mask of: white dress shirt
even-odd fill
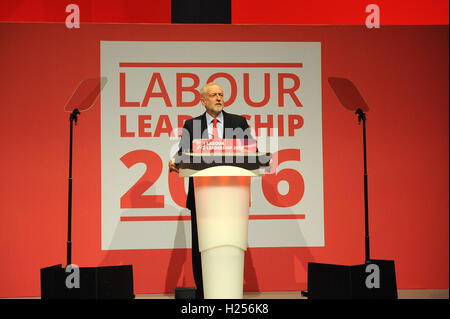
[[[209,138],[212,139],[213,137],[213,128],[214,124],[213,119],[214,119],[210,114],[206,113],[206,117],[208,132]],[[223,121],[224,123],[223,117],[223,113],[221,112],[217,117],[217,124],[218,136],[221,140],[223,137]]]

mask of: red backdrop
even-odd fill
[[[379,0],[375,1],[357,0],[336,1],[332,0],[281,0],[277,1],[269,0],[248,0],[244,1],[234,0],[232,4],[232,24],[323,24],[346,25],[364,25],[366,17],[373,11],[366,13],[366,7],[370,4],[376,4],[379,8],[381,25],[443,25],[449,23],[449,2],[445,0]]]
[[[16,0],[0,2],[0,21],[33,22],[64,22],[68,14],[64,11],[69,2],[79,5],[81,22],[122,23],[171,23],[171,0],[114,0],[79,0],[75,1],[49,0]],[[365,12],[366,6],[372,2],[364,0],[348,0],[344,1],[326,0],[244,0],[231,0],[232,24],[341,24],[364,25],[366,16],[370,14]],[[377,0],[376,3],[380,10],[380,21],[382,25],[444,25],[449,23],[449,0]]]
[[[448,159],[448,26],[400,27],[384,27],[374,30],[360,26],[322,27],[279,26],[109,25],[82,24],[81,29],[69,30],[64,24],[0,24],[1,55],[0,136],[2,149],[0,203],[0,256],[0,297],[40,295],[39,268],[61,263],[65,266],[67,231],[67,195],[69,122],[63,106],[80,80],[100,74],[99,40],[151,41],[216,40],[231,41],[322,41],[323,155],[324,161],[325,247],[301,248],[250,248],[246,253],[245,291],[301,290],[306,288],[306,271],[308,261],[347,264],[364,262],[364,225],[362,131],[354,114],[342,107],[327,82],[329,76],[346,77],[355,83],[371,109],[367,114],[367,129],[371,258],[395,260],[398,288],[448,288],[448,227]],[[100,106],[98,100],[93,108],[80,116],[75,132],[74,147],[73,263],[83,266],[133,264],[135,293],[173,292],[174,286],[193,285],[190,251],[186,249],[100,251]]]

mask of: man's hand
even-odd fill
[[[173,158],[169,160],[169,172],[170,172],[174,171],[178,173],[179,171],[175,164],[175,159]]]

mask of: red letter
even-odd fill
[[[158,137],[162,134],[160,133],[167,133],[169,137],[170,136],[174,136],[172,133],[173,129],[168,115],[161,115],[158,120],[155,130],[154,135],[154,137]],[[166,123],[166,127],[163,127],[163,124]]]
[[[146,168],[145,172],[141,177],[120,199],[120,208],[164,208],[164,195],[143,195],[158,179],[161,174],[163,165],[161,159],[158,154],[148,150],[134,150],[124,155],[120,159],[127,168],[130,168],[136,164],[141,163],[145,164]],[[171,175],[179,175],[177,174],[168,174]]]
[[[237,94],[237,87],[235,79],[229,74],[227,73],[215,73],[208,78],[207,83],[212,82],[217,78],[221,77],[225,78],[230,82],[231,90],[230,96],[229,100],[224,102],[225,107],[230,105],[235,101]]]
[[[295,205],[300,202],[304,194],[305,188],[303,177],[297,170],[288,168],[283,169],[276,173],[277,167],[282,163],[288,161],[300,161],[300,149],[284,149],[274,153],[272,158],[274,162],[271,169],[271,174],[267,174],[262,177],[261,184],[263,193],[268,202],[277,207],[290,207]],[[282,181],[289,183],[289,192],[283,196],[278,190],[278,184]]]
[[[276,117],[278,117],[278,136],[284,136],[284,115],[282,114],[280,114]]]
[[[268,121],[267,123],[261,123],[261,115],[255,115],[255,131],[257,136],[261,136],[260,135],[259,129],[263,127],[268,128],[267,133],[268,131],[268,136],[272,136],[273,121],[273,117],[272,113],[267,115]]]
[[[151,137],[152,135],[152,133],[150,132],[146,132],[145,129],[147,128],[151,128],[151,123],[146,123],[146,121],[150,121],[151,119],[151,115],[140,115],[138,116],[139,130],[139,137]]]
[[[177,73],[176,76],[176,82],[177,102],[177,106],[180,107],[189,107],[198,105],[200,102],[200,92],[196,89],[199,85],[200,81],[198,76],[196,74],[190,73]],[[190,102],[183,102],[182,98],[183,92],[192,92],[194,95],[194,99]],[[184,77],[191,78],[193,81],[193,85],[188,87],[183,87],[182,85],[183,79]]]
[[[260,102],[252,102],[249,96],[249,73],[244,73],[244,78],[243,76],[244,84],[244,99],[248,106],[257,107],[265,106],[268,102],[270,98],[270,74],[265,72],[264,77],[264,99]]]
[[[279,73],[278,76],[278,106],[284,106],[284,94],[288,93],[290,95],[294,102],[296,106],[301,107],[302,105],[298,98],[295,94],[295,92],[300,86],[300,80],[298,76],[294,74],[290,73]],[[285,78],[289,78],[293,80],[295,85],[291,88],[285,89],[284,86],[284,80]]]
[[[134,137],[135,135],[135,133],[133,132],[127,132],[127,119],[126,115],[121,115],[120,118],[120,136],[123,137]]]
[[[165,86],[161,77],[160,73],[153,73],[153,74],[147,89],[146,94],[142,102],[142,107],[147,106],[149,101],[150,97],[161,97],[164,99],[166,106],[167,106],[171,107],[172,105],[166,90]],[[155,84],[155,82],[158,82],[158,84],[161,90],[161,92],[153,92],[153,88]]]
[[[120,107],[140,107],[139,102],[127,102],[125,99],[125,87],[126,89],[125,82],[125,73],[120,73]]]
[[[304,122],[303,117],[300,115],[288,115],[288,129],[289,131],[288,136],[294,136],[295,134],[295,129],[299,129],[303,126]]]

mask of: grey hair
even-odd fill
[[[200,89],[200,94],[201,98],[204,98],[207,92],[207,88],[210,86],[214,85],[219,86],[222,90],[223,92],[223,89],[222,86],[219,84],[215,82],[209,82]]]

